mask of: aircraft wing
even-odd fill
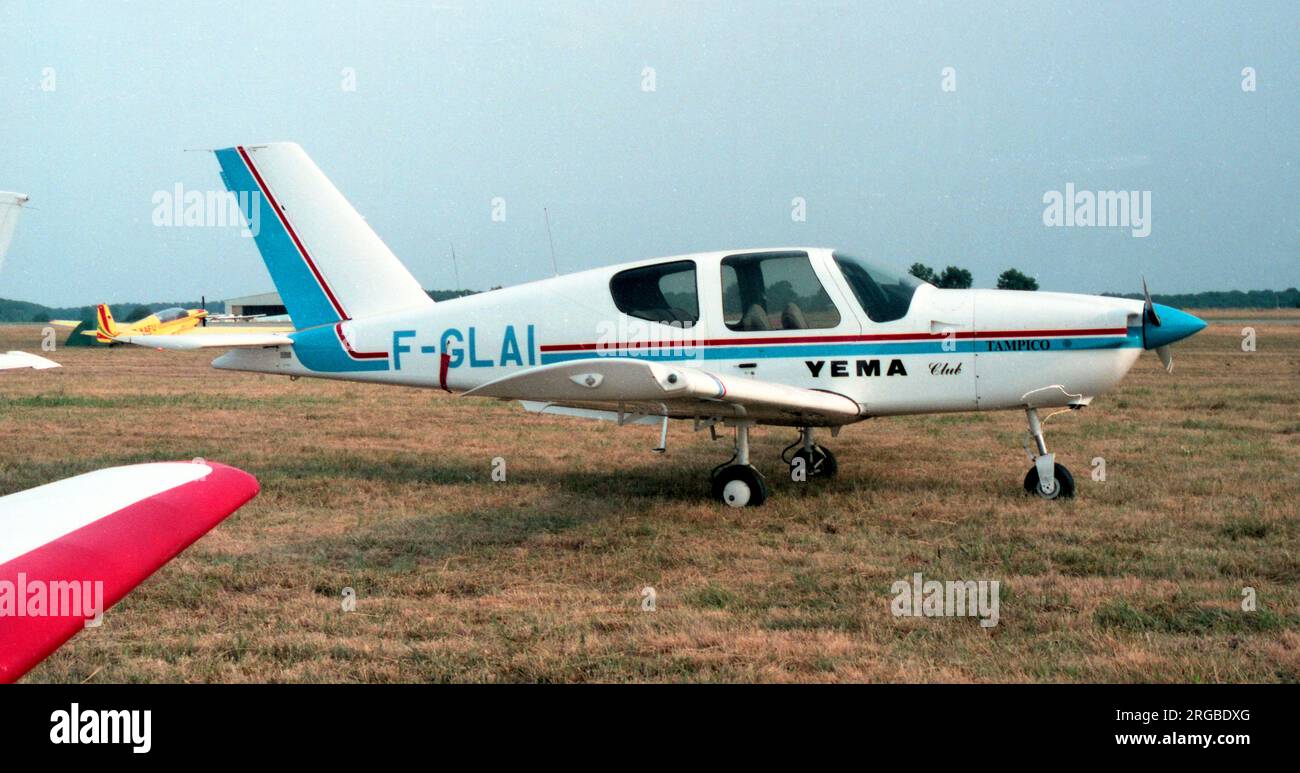
[[[257,479],[239,469],[198,460],[191,462],[150,463],[99,470],[0,498],[0,588],[9,590],[11,603],[23,606],[0,613],[0,684],[16,680],[175,556],[258,493]],[[35,597],[44,599],[37,609]]]
[[[81,320],[50,320],[49,324],[54,326],[70,328],[75,328],[81,324]]]
[[[210,314],[206,318],[210,321],[227,321],[250,320],[257,319],[266,316],[265,314],[233,315],[235,314]]]
[[[0,355],[0,370],[27,368],[38,369],[47,369],[61,367],[58,363],[40,356],[18,351],[10,351]]]
[[[253,332],[244,334],[224,332],[222,333],[164,335],[119,336],[113,341],[133,344],[150,348],[187,351],[208,348],[257,348],[279,346],[291,346],[294,340],[285,334]]]
[[[464,393],[468,395],[525,401],[535,407],[538,402],[568,409],[615,412],[619,415],[666,416],[674,418],[749,418],[773,424],[825,426],[849,423],[862,417],[860,406],[854,400],[836,393],[790,386],[741,376],[721,376],[693,366],[611,357],[575,361],[535,367],[493,381]]]

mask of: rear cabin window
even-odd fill
[[[735,255],[724,258],[721,264],[724,322],[730,330],[753,331],[833,328],[840,324],[840,315],[815,273],[807,254],[802,252]]]
[[[692,327],[699,321],[699,310],[695,262],[687,260],[625,270],[614,275],[610,282],[610,290],[616,306],[620,311],[630,316],[679,327]]]

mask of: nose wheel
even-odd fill
[[[1026,492],[1047,500],[1073,497],[1075,492],[1075,484],[1071,473],[1066,467],[1058,463],[1054,463],[1053,477],[1049,484],[1045,486],[1041,484],[1041,478],[1037,467],[1031,468],[1027,473],[1023,484]]]
[[[1023,485],[1026,492],[1046,500],[1072,498],[1075,493],[1075,484],[1072,475],[1066,467],[1054,461],[1054,455],[1048,452],[1036,408],[1030,407],[1026,409],[1030,432],[1038,453],[1033,457],[1034,465],[1027,473]]]

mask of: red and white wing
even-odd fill
[[[83,598],[80,610],[67,608],[73,582],[79,588],[102,588],[101,614],[159,568],[257,494],[259,486],[255,478],[241,470],[216,463],[195,461],[144,464],[103,469],[0,498],[0,683],[15,681],[85,626],[87,604]],[[33,598],[42,592],[46,600],[38,610]]]

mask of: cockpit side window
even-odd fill
[[[887,322],[900,319],[907,315],[913,295],[924,282],[908,274],[902,274],[868,261],[836,252],[833,257],[867,316],[874,322]]]
[[[692,327],[699,321],[699,310],[695,262],[686,260],[629,269],[615,274],[610,280],[610,291],[616,307],[622,312],[630,316],[679,327]]]
[[[730,330],[747,331],[833,328],[840,324],[840,314],[819,280],[806,252],[779,252],[773,253],[730,255],[721,261],[721,270],[724,322]]]

